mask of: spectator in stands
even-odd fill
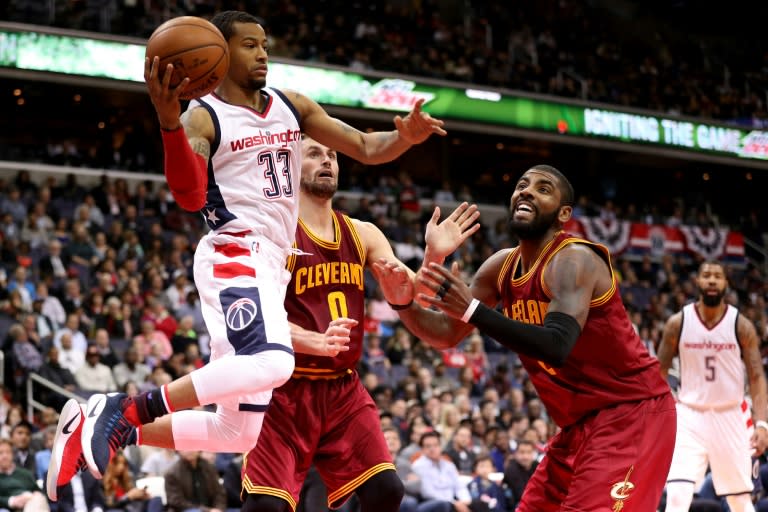
[[[526,440],[518,440],[516,450],[504,469],[504,483],[511,492],[509,507],[514,509],[520,501],[525,487],[538,465],[536,447],[534,443]]]
[[[186,296],[186,302],[180,306],[176,313],[176,314],[180,319],[188,315],[193,316],[193,328],[198,334],[207,333],[207,329],[203,320],[200,302],[199,295],[196,289],[192,289]]]
[[[47,284],[41,280],[36,285],[36,295],[37,299],[41,304],[40,309],[37,313],[45,316],[51,323],[54,331],[63,326],[66,320],[66,313],[60,300],[56,297],[49,294],[49,289]]]
[[[102,328],[95,329],[95,332],[93,338],[93,344],[99,352],[100,356],[100,362],[111,369],[119,363],[120,359],[113,348],[108,331]]]
[[[69,334],[73,348],[84,353],[88,345],[88,341],[85,335],[80,329],[81,320],[79,312],[68,312],[64,327],[58,330],[55,335],[53,342],[55,346],[62,348],[62,344],[61,339],[65,334]]]
[[[129,512],[160,512],[164,509],[160,498],[153,498],[145,488],[136,488],[135,479],[131,471],[126,456],[119,450],[108,464],[102,480],[104,495],[107,506],[111,509],[125,510]]]
[[[83,292],[82,286],[78,278],[74,277],[67,279],[64,284],[63,294],[58,296],[67,314],[76,313],[84,306],[87,297]],[[73,275],[77,274],[73,271]]]
[[[16,510],[24,510],[40,512],[48,512],[49,508],[47,500],[37,485],[33,473],[26,469],[16,466],[13,457],[13,448],[10,440],[0,437],[0,491],[0,507]]]
[[[177,313],[182,305],[186,302],[188,294],[194,290],[194,286],[188,281],[186,270],[184,269],[177,269],[173,272],[172,283],[164,292],[165,297],[170,306],[170,312]]]
[[[418,502],[420,495],[421,482],[417,474],[413,472],[411,462],[407,458],[402,456],[401,451],[402,444],[399,432],[393,427],[383,428],[383,434],[390,454],[395,465],[396,471],[404,486],[405,490],[405,494],[400,506],[400,512],[416,512]]]
[[[483,387],[488,377],[489,367],[488,358],[484,348],[484,342],[482,336],[478,333],[473,333],[468,339],[465,351],[465,356],[468,364],[472,369],[474,382]]]
[[[131,346],[126,349],[123,361],[117,364],[113,369],[113,374],[115,381],[117,387],[121,389],[130,381],[141,384],[145,382],[152,372],[149,366],[141,362],[139,348],[136,346]]]
[[[26,468],[32,475],[36,475],[35,450],[30,446],[33,427],[27,420],[21,420],[11,428],[11,432],[10,439],[13,446],[13,460],[17,467]]]
[[[18,290],[21,296],[23,307],[25,311],[32,311],[32,302],[36,297],[36,292],[34,284],[29,278],[27,268],[19,264],[14,270],[11,277],[8,281],[7,286],[7,290],[11,292]]]
[[[86,351],[85,358],[85,363],[74,374],[79,388],[84,391],[91,393],[107,393],[117,391],[117,387],[114,380],[111,369],[100,361],[101,355],[98,347],[94,345],[89,345]]]
[[[72,340],[72,335],[68,332],[64,332],[60,339],[59,356],[58,360],[61,366],[69,370],[74,375],[77,371],[85,362],[85,351],[78,350],[73,347]]]
[[[471,427],[465,424],[458,427],[455,431],[449,445],[444,450],[445,454],[449,457],[461,475],[471,475],[474,470],[476,455],[473,449]]]
[[[459,427],[461,419],[458,409],[453,403],[442,403],[439,407],[439,416],[438,421],[435,426],[435,430],[440,433],[445,442],[449,444],[456,430]]]
[[[179,316],[178,327],[170,341],[174,353],[185,353],[188,346],[192,345],[199,348],[199,342],[197,333],[194,328],[194,317],[191,315]]]
[[[141,323],[141,332],[133,338],[133,344],[144,358],[148,357],[152,354],[159,356],[163,362],[172,356],[173,350],[170,340],[164,332],[156,329],[155,324],[151,319],[144,319]]]
[[[143,460],[140,471],[143,476],[163,476],[171,466],[179,461],[179,456],[175,450],[168,448],[157,448],[152,450],[150,454]],[[238,480],[240,475],[238,474]]]
[[[427,420],[422,414],[417,414],[411,418],[408,424],[407,437],[408,443],[401,451],[401,455],[409,460],[415,460],[415,455],[421,452],[420,440],[422,435],[427,432],[433,430],[432,427]]]
[[[97,329],[104,328],[111,337],[127,340],[132,338],[133,328],[130,314],[127,314],[123,304],[119,297],[113,296],[107,299],[105,303],[106,307],[102,314],[98,316],[94,319],[94,325]],[[129,306],[128,311],[131,311]]]
[[[32,343],[29,338],[26,330],[22,325],[17,323],[12,325],[8,332],[12,345],[11,344],[12,363],[14,370],[14,377],[17,390],[26,383],[26,380],[29,373],[38,371],[43,362],[43,358],[37,346]]]
[[[507,461],[512,454],[509,435],[506,428],[498,428],[495,433],[489,455],[494,465],[495,471],[499,472],[503,472]]]
[[[469,492],[472,500],[471,506],[472,512],[506,512],[509,510],[507,504],[508,497],[499,482],[491,479],[494,468],[493,463],[490,457],[486,455],[482,455],[474,462],[472,472],[475,476],[468,485]]]
[[[37,480],[45,480],[48,466],[50,459],[52,446],[56,431],[56,421],[52,425],[48,425],[42,430],[44,442],[43,446],[34,452],[35,471],[34,475]]]
[[[71,392],[76,390],[77,384],[73,373],[67,368],[61,365],[59,361],[59,349],[52,345],[48,350],[45,361],[40,367],[38,371],[39,375],[50,382]],[[57,410],[61,410],[67,398],[54,391],[43,391],[39,398],[40,401],[53,407]]]
[[[470,512],[471,497],[467,488],[461,481],[455,465],[449,460],[442,457],[440,434],[434,431],[422,434],[419,444],[423,453],[413,462],[412,469],[421,478],[421,496],[429,505],[429,509],[424,504],[420,505],[419,510],[440,511]]]
[[[56,506],[56,512],[79,512],[83,511],[92,512],[99,512],[107,510],[107,507],[102,482],[93,477],[88,471],[77,473],[69,483],[58,490]]]
[[[179,460],[169,468],[165,475],[165,485],[168,510],[172,512],[184,512],[193,509],[207,509],[214,508],[222,511],[226,509],[226,493],[223,486],[219,481],[219,476],[215,466],[202,457],[200,451],[191,450],[189,451],[179,451]]]
[[[243,460],[243,455],[237,455],[230,460],[226,465],[223,471],[222,480],[222,485],[224,486],[227,498],[227,505],[228,509],[239,510],[242,504],[241,496],[242,486],[242,478],[241,476]]]
[[[15,186],[11,186],[4,197],[0,198],[0,211],[10,215],[13,222],[16,225],[17,229],[20,229],[27,217],[27,207],[25,202],[21,201],[21,191]]]

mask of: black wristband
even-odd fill
[[[407,309],[411,307],[413,303],[413,298],[409,303],[402,305],[396,305],[388,302],[389,305],[393,310],[398,311]]]

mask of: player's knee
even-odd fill
[[[293,354],[280,350],[268,350],[249,356],[253,367],[251,377],[255,381],[259,381],[252,386],[255,389],[273,389],[281,386],[289,379],[293,372],[295,363]]]
[[[266,495],[248,494],[241,509],[241,512],[290,512],[290,506],[285,500],[272,496]]]
[[[254,412],[235,412],[220,409],[216,414],[211,416],[211,421],[209,429],[209,439],[217,442],[217,447],[226,447],[226,451],[234,453],[250,451],[256,444],[263,424],[264,413]]]
[[[387,470],[376,474],[357,489],[356,493],[361,504],[362,510],[375,510],[383,512],[397,512],[404,495],[404,487],[402,481],[394,470]]]

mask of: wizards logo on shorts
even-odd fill
[[[227,336],[230,343],[234,348],[236,353],[240,355],[258,352],[258,348],[267,342],[259,293],[257,288],[232,288],[223,289],[220,293],[220,299],[227,330]]]

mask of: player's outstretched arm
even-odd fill
[[[660,345],[657,351],[657,358],[660,364],[661,375],[666,381],[674,358],[678,352],[678,347],[682,324],[682,312],[678,312],[671,316],[665,324]]]
[[[446,135],[443,121],[433,118],[427,113],[422,111],[423,100],[418,101],[406,117],[394,117],[395,131],[365,133],[337,119],[330,117],[322,107],[308,97],[292,91],[285,91],[285,93],[300,113],[302,131],[322,144],[333,148],[357,160],[367,164],[378,164],[394,160],[415,144],[423,143],[431,134]]]
[[[766,420],[768,416],[768,392],[765,374],[759,349],[759,339],[755,328],[751,321],[740,314],[737,321],[737,333],[747,374],[750,395],[752,400],[752,414],[755,425],[755,429],[750,443],[755,451],[754,455],[759,457],[768,447],[768,424]]]
[[[459,278],[455,263],[452,272],[434,263],[424,270],[419,279],[436,295],[420,294],[421,299],[452,317],[470,323],[511,350],[557,367],[563,365],[578,339],[588,314],[590,301],[599,278],[608,270],[591,249],[573,244],[559,252],[553,257],[544,273],[543,278],[551,293],[552,298],[542,326],[528,324],[513,320],[492,309],[473,296]]]
[[[311,355],[320,356],[335,357],[340,352],[344,352],[349,350],[350,334],[352,328],[358,324],[357,320],[344,317],[340,317],[330,322],[329,326],[324,333],[308,330],[293,323],[289,322],[293,347],[295,352]]]

